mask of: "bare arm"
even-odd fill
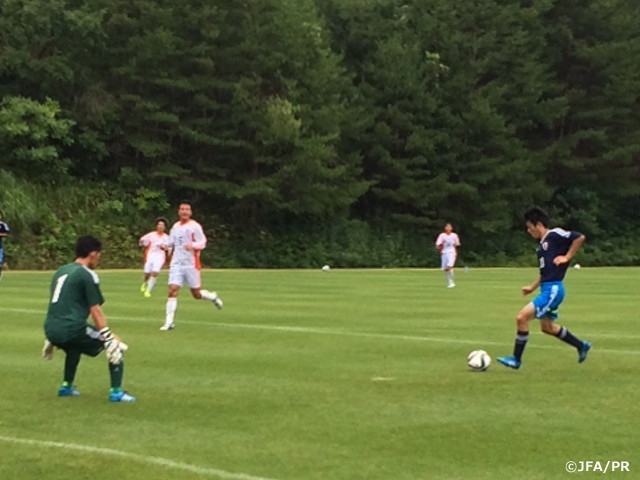
[[[100,305],[95,305],[90,308],[90,315],[94,322],[95,327],[99,331],[107,327],[106,319]]]
[[[574,257],[576,253],[582,246],[586,239],[585,235],[581,235],[581,236],[577,238],[572,242],[570,247],[566,254],[558,256],[554,259],[554,263],[556,266],[567,263]]]
[[[530,285],[522,288],[522,295],[525,296],[531,293],[537,289],[539,287],[540,283],[540,277],[539,277]]]

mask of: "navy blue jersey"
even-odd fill
[[[541,282],[558,282],[563,280],[569,265],[568,262],[558,266],[554,265],[554,260],[557,256],[566,255],[573,241],[581,236],[581,233],[574,231],[567,231],[560,228],[555,228],[548,231],[546,235],[541,239],[537,251],[539,263]]]
[[[8,225],[4,222],[0,221],[0,233],[2,233],[9,234],[10,232]],[[3,241],[4,237],[0,236],[0,247],[1,249],[3,245]]]

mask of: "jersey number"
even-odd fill
[[[545,261],[544,257],[540,257],[539,260],[539,267],[540,269],[544,269],[545,267]]]
[[[51,302],[53,304],[57,303],[59,299],[61,292],[63,286],[69,274],[65,274],[58,278],[52,297]]]

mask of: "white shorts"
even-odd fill
[[[455,264],[456,258],[456,252],[447,252],[441,254],[441,269],[453,268]]]
[[[168,285],[176,285],[182,288],[184,281],[190,289],[197,289],[201,287],[201,283],[200,270],[194,267],[184,266],[171,266],[169,270],[169,276]]]
[[[162,269],[165,262],[165,255],[149,255],[144,265],[143,271],[145,274],[154,273],[159,273]]]

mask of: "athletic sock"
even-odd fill
[[[529,332],[518,331],[517,334],[514,347],[514,356],[518,362],[520,362],[526,345],[529,337]]]
[[[149,292],[151,292],[155,286],[157,279],[156,277],[152,277],[148,280],[146,290]]]
[[[573,346],[578,349],[582,348],[583,342],[574,336],[569,330],[562,326],[560,330],[556,335],[559,339]]]
[[[81,352],[74,350],[70,350],[66,352],[65,364],[64,369],[64,382],[66,382],[70,385],[73,385],[73,383],[77,369],[80,360]]]
[[[215,292],[211,292],[207,290],[201,290],[201,298],[204,300],[212,301],[216,299],[217,298],[217,294]]]
[[[177,308],[177,298],[173,297],[167,298],[166,311],[166,318],[165,325],[168,326],[174,323],[174,319]]]
[[[120,390],[121,388],[124,369],[124,362],[122,361],[117,365],[109,363],[110,378],[111,384],[111,390],[116,389]]]

